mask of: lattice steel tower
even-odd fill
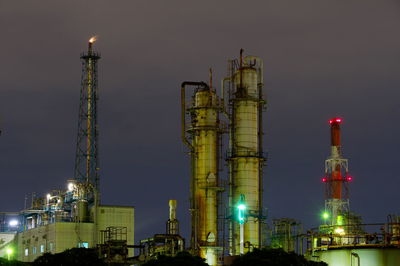
[[[327,225],[342,225],[343,219],[349,212],[348,182],[352,181],[352,177],[349,175],[348,164],[348,160],[342,157],[341,140],[341,132],[340,125],[342,122],[342,118],[333,118],[329,121],[331,129],[331,153],[325,162],[325,176],[322,181],[326,184],[325,207],[324,219]]]
[[[93,51],[93,43],[97,40],[93,36],[88,43],[88,52],[81,55],[82,65],[82,72],[80,96],[80,101],[78,125],[77,145],[76,149],[75,168],[74,178],[77,183],[80,198],[86,200],[90,203],[94,201],[99,187],[98,164],[98,136],[97,113],[98,90],[97,67],[97,62],[100,58],[100,56],[97,52]]]

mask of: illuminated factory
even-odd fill
[[[322,215],[324,223],[318,228],[309,230],[304,235],[301,222],[290,218],[273,219],[272,227],[266,226],[262,203],[262,171],[266,158],[263,151],[263,120],[262,115],[265,104],[263,97],[263,62],[256,56],[243,56],[242,49],[239,60],[228,60],[228,76],[222,80],[220,98],[213,87],[211,72],[209,83],[186,81],[181,85],[181,100],[182,140],[188,148],[191,163],[190,184],[190,199],[191,229],[190,250],[205,259],[209,265],[229,265],[234,257],[248,252],[256,248],[270,246],[306,255],[310,260],[326,262],[332,266],[353,265],[397,265],[400,260],[400,218],[390,214],[386,223],[369,225],[362,223],[361,217],[350,211],[348,184],[354,179],[349,175],[348,160],[342,156],[341,143],[341,118],[336,117],[330,120],[331,142],[331,152],[325,163],[325,176],[322,180],[325,185],[325,210]],[[223,168],[220,164],[222,154],[226,155],[228,178],[222,178],[220,173]],[[188,87],[194,88],[191,99],[185,95]],[[223,142],[225,135],[228,140]],[[225,198],[224,191],[228,194]]]
[[[83,64],[80,97],[80,102],[77,143],[74,178],[68,181],[66,185],[67,189],[53,190],[44,197],[32,197],[32,205],[18,213],[1,213],[0,249],[1,257],[7,254],[21,261],[30,262],[47,252],[58,253],[70,248],[79,247],[91,248],[98,247],[100,252],[106,260],[117,262],[126,261],[129,257],[133,257],[134,231],[134,207],[100,205],[99,192],[98,155],[98,135],[97,112],[98,91],[97,80],[97,66],[100,55],[92,49],[96,39],[92,37],[88,43],[88,52],[81,55],[81,59]],[[116,243],[116,239],[119,244],[118,250],[112,245]]]
[[[239,60],[229,60],[228,64],[229,72],[227,77],[221,81],[221,99],[217,96],[216,91],[212,84],[212,76],[210,71],[210,83],[189,81],[183,82],[181,88],[182,110],[182,140],[188,147],[191,160],[190,194],[191,230],[190,248],[196,254],[206,259],[207,263],[211,265],[220,264],[226,249],[230,255],[239,255],[245,252],[262,246],[262,230],[264,222],[262,203],[262,170],[265,159],[263,155],[262,138],[262,113],[265,103],[262,92],[263,84],[263,64],[260,58],[252,56],[243,57],[243,50],[241,50]],[[225,154],[229,166],[228,191],[228,205],[224,205],[223,198],[220,194],[226,189],[225,184],[220,177],[220,158],[222,151],[222,133],[229,133],[229,146]],[[225,227],[224,220],[228,220],[228,248],[224,244],[225,237],[222,233]],[[187,87],[193,87],[194,91],[191,102],[186,99],[186,91]],[[219,119],[222,114],[226,116],[228,127]],[[186,118],[186,114],[190,114],[190,121]]]
[[[74,177],[66,182],[66,189],[53,190],[43,197],[32,196],[31,205],[20,212],[10,213],[0,212],[0,257],[8,256],[28,263],[45,253],[58,253],[74,247],[97,248],[100,257],[109,263],[126,265],[139,264],[162,255],[173,256],[179,252],[186,250],[205,259],[209,265],[229,265],[237,257],[258,248],[269,246],[303,254],[310,260],[327,262],[330,266],[355,265],[397,265],[400,260],[400,217],[389,215],[385,224],[363,224],[360,216],[350,211],[349,184],[353,179],[349,174],[349,163],[342,155],[341,134],[342,118],[337,117],[330,119],[330,154],[325,163],[325,176],[321,179],[325,185],[325,208],[322,214],[323,224],[304,233],[300,221],[290,218],[273,219],[271,226],[267,226],[263,203],[263,170],[267,159],[263,147],[263,113],[266,107],[263,72],[263,62],[259,57],[245,56],[242,48],[239,58],[228,60],[228,74],[221,80],[219,94],[214,82],[211,68],[208,81],[183,81],[180,88],[181,102],[181,138],[187,149],[190,166],[188,177],[190,181],[190,216],[191,232],[187,242],[180,234],[176,200],[169,200],[169,218],[166,223],[166,232],[155,234],[134,244],[134,207],[101,205],[99,192],[100,184],[98,158],[98,83],[97,70],[100,54],[94,51],[95,37],[88,41],[88,51],[82,54],[82,75]]]

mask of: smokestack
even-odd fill
[[[329,121],[331,126],[331,158],[335,159],[339,159],[341,155],[340,144],[341,137],[340,124],[343,120],[340,118],[334,118]],[[332,198],[337,199],[342,199],[342,185],[343,179],[341,171],[341,166],[340,161],[336,161],[332,168],[331,178],[331,182]]]
[[[172,220],[176,220],[176,213],[177,201],[175,200],[169,200],[169,218],[172,222]]]
[[[322,180],[326,183],[325,217],[330,217],[325,219],[328,224],[335,225],[338,223],[338,217],[343,215],[349,211],[348,187],[347,186],[348,181],[351,181],[351,177],[348,176],[348,160],[342,157],[341,146],[341,127],[342,119],[337,117],[328,120],[330,124],[331,154],[325,162],[325,176]]]
[[[176,218],[176,213],[177,201],[175,200],[169,200],[169,218],[167,222],[167,231],[166,233],[170,235],[179,235],[179,222]]]
[[[329,120],[331,127],[331,146],[336,148],[338,152],[338,155],[340,155],[341,137],[341,132],[340,125],[342,121],[342,119],[340,118],[334,118],[330,120]]]

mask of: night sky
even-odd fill
[[[265,93],[268,103],[264,124],[265,132],[265,147],[270,156],[264,173],[264,205],[268,210],[269,218],[287,217],[302,220],[306,229],[318,225],[324,204],[324,186],[321,180],[324,174],[324,162],[330,151],[328,119],[335,116],[343,117],[343,154],[349,161],[350,172],[354,179],[350,188],[351,210],[363,216],[365,222],[385,222],[387,214],[399,212],[400,89],[400,1],[375,0],[345,1],[171,1],[52,1],[22,1],[0,0],[0,129],[0,176],[1,180],[0,211],[18,211],[24,207],[24,198],[32,193],[43,194],[54,188],[66,188],[66,179],[73,178],[81,71],[80,53],[87,49],[87,40],[94,34],[100,37],[94,48],[103,55],[99,63],[100,100],[99,105],[101,189],[103,204],[136,206],[135,240],[165,232],[165,223],[168,218],[168,199],[178,199],[178,216],[184,236],[188,237],[190,225],[188,211],[189,185],[189,159],[180,138],[180,83],[185,80],[208,81],[208,67],[214,68],[214,80],[217,85],[226,72],[228,59],[238,57],[240,48],[245,48],[245,55],[256,55],[265,60]]]

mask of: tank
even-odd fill
[[[356,248],[346,249],[346,248],[334,250],[320,251],[315,252],[313,257],[309,258],[315,261],[322,261],[326,262],[330,266],[360,266],[358,265],[367,266],[395,266],[399,265],[400,259],[400,248],[389,248],[383,247],[381,248]]]

